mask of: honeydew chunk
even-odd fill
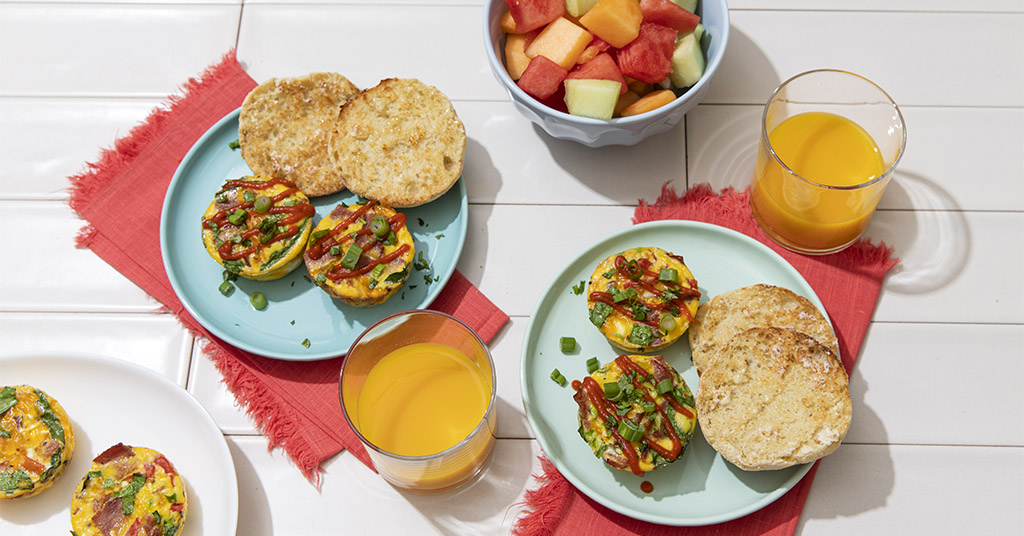
[[[525,52],[525,48],[527,37],[525,34],[507,34],[504,51],[506,68],[509,75],[512,80],[518,80],[522,75],[531,59]]]
[[[677,42],[671,58],[673,70],[669,77],[674,87],[683,88],[691,87],[699,81],[705,70],[705,60],[699,43],[696,39],[693,32],[680,38]]]
[[[615,81],[596,79],[566,79],[564,83],[565,87],[565,100],[569,113],[573,115],[605,120],[612,119],[620,93],[620,83]]]
[[[673,2],[682,7],[691,13],[695,13],[698,1],[699,0],[672,0]]]
[[[541,55],[546,57],[566,69],[571,68],[576,62],[578,58],[592,40],[592,34],[562,16],[547,25],[525,50],[526,55],[531,58]]]
[[[565,0],[566,10],[572,17],[580,17],[588,11],[595,5],[598,3],[598,0]]]
[[[638,0],[601,0],[579,19],[580,23],[591,32],[616,48],[623,47],[635,39],[639,33],[643,15]]]
[[[698,23],[697,27],[693,31],[694,36],[698,44],[700,43],[705,30],[705,29],[702,23]]]

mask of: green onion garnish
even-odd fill
[[[622,396],[622,392],[617,382],[605,382],[603,386],[605,397],[610,400],[614,401],[618,400]]]
[[[233,291],[235,287],[230,281],[225,279],[220,285],[218,289],[221,294],[225,296],[229,296]]]
[[[272,206],[272,201],[269,197],[264,195],[259,195],[261,196],[255,198],[254,205],[254,210],[259,213],[265,213],[269,211]]]
[[[330,233],[330,229],[321,229],[311,233],[309,241],[310,246],[316,242],[316,241]]]
[[[255,292],[250,295],[250,302],[253,307],[258,310],[261,310],[266,308],[268,304],[266,297],[260,292]]]
[[[593,357],[588,359],[586,363],[588,373],[592,373],[600,368],[600,363],[597,357]]]
[[[229,143],[229,148],[233,150],[239,149],[240,147],[240,143],[239,139],[236,139],[230,142]]]
[[[234,225],[239,226],[246,221],[248,214],[244,209],[238,209],[227,217],[228,221]]]
[[[566,379],[562,373],[556,368],[551,372],[550,377],[554,382],[562,386],[566,385]]]
[[[678,282],[678,271],[673,268],[661,268],[659,272],[659,281],[668,282]]]
[[[309,348],[311,343],[309,342],[311,341],[307,338],[301,342],[302,347]]]
[[[644,413],[651,413],[655,411],[656,405],[652,402],[651,402],[645,400],[641,402],[641,407]]]
[[[643,430],[630,420],[626,419],[620,421],[617,429],[619,434],[627,441],[634,442],[641,440],[643,437]]]
[[[383,264],[377,264],[373,269],[371,273],[371,276],[376,279],[380,277],[380,276],[384,272],[385,268]]]
[[[670,315],[664,315],[661,319],[659,323],[659,327],[661,331],[667,334],[675,328],[676,324],[675,319]]]
[[[341,261],[341,265],[350,270],[354,268],[360,258],[363,248],[353,243],[345,253]]]
[[[576,342],[575,338],[571,337],[560,337],[560,348],[563,353],[567,353],[573,351],[576,347]]]
[[[659,382],[656,386],[656,390],[659,395],[662,395],[671,391],[674,387],[673,383],[671,379],[664,379]]]
[[[383,238],[387,236],[390,231],[390,226],[388,221],[381,215],[377,215],[370,221],[369,226],[371,232],[378,238]]]
[[[332,256],[336,256],[340,255],[341,250],[341,246],[339,245],[333,245],[329,250],[329,254]]]

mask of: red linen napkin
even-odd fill
[[[652,205],[641,200],[634,214],[633,223],[670,219],[702,221],[730,228],[752,237],[766,244],[792,264],[809,283],[825,307],[835,329],[844,366],[849,373],[857,357],[877,301],[884,275],[899,261],[891,256],[892,250],[884,245],[875,246],[863,239],[842,252],[826,256],[805,256],[791,252],[774,243],[756,224],[748,206],[748,191],[738,192],[730,188],[717,196],[707,184],[701,184],[680,196],[666,184],[658,200]],[[541,487],[527,491],[524,502],[529,512],[517,520],[513,532],[519,536],[598,534],[604,536],[626,534],[654,535],[669,534],[691,536],[791,536],[795,531],[817,469],[817,462],[797,485],[773,503],[758,511],[729,522],[701,527],[671,527],[636,520],[612,511],[588,498],[569,483],[546,458],[542,458],[542,474],[537,476]]]
[[[173,290],[163,267],[159,238],[160,217],[165,193],[179,162],[207,129],[241,104],[256,82],[244,72],[232,51],[198,77],[183,85],[181,96],[175,96],[107,150],[81,174],[71,177],[70,206],[88,222],[76,241],[99,256],[172,311],[191,332],[210,340],[202,348],[223,374],[226,385],[268,438],[270,447],[281,446],[307,478],[319,480],[319,465],[326,459],[346,448],[369,466],[368,456],[341,414],[337,385],[342,358],[310,362],[281,361],[258,356],[238,349],[210,334],[187,312]],[[430,308],[453,315],[473,327],[485,342],[489,342],[509,318],[457,271]]]

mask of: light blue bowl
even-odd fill
[[[700,0],[697,11],[706,30],[701,43],[707,60],[705,73],[699,82],[671,103],[646,113],[630,117],[601,120],[575,116],[552,109],[522,91],[508,75],[504,65],[504,52],[505,36],[500,27],[500,20],[507,7],[504,0],[489,0],[484,12],[484,35],[487,55],[493,74],[509,95],[517,110],[527,118],[540,126],[550,135],[556,138],[572,140],[591,147],[611,145],[633,145],[652,135],[664,132],[675,126],[687,112],[696,106],[704,97],[724,54],[729,36],[729,18],[726,0]]]

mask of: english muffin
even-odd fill
[[[694,365],[702,373],[717,350],[736,334],[755,327],[774,327],[791,328],[809,335],[832,351],[835,355],[839,355],[837,339],[829,323],[821,311],[808,299],[782,287],[763,284],[758,284],[733,290],[716,296],[698,309],[688,334]]]
[[[687,329],[697,310],[700,294],[696,280],[681,257],[655,247],[637,247],[609,256],[598,264],[588,283],[587,304],[590,320],[614,346],[632,352],[657,351],[677,340]]]
[[[259,85],[248,94],[242,105],[239,118],[239,140],[242,157],[256,175],[285,178],[292,181],[309,196],[320,196],[343,190],[346,181],[329,162],[328,145],[334,125],[342,105],[359,93],[359,88],[342,75],[328,72],[318,72],[294,78],[273,78]]]
[[[432,201],[449,190],[462,174],[466,141],[465,129],[451,102],[442,92],[415,79],[392,79],[382,80],[378,85],[362,92],[342,107],[330,141],[330,152],[334,165],[344,177],[349,190],[365,198],[376,199],[392,207],[413,207]]]
[[[615,469],[633,472],[638,475],[666,466],[682,456],[696,426],[696,412],[692,393],[680,375],[659,355],[622,355],[601,367],[579,382],[573,382],[574,399],[578,405],[579,434],[590,446],[596,456]]]
[[[358,307],[373,306],[384,302],[402,287],[410,274],[415,251],[413,239],[406,225],[406,216],[371,199],[363,205],[339,205],[323,218],[312,233],[304,257],[307,269],[317,285],[333,298]]]
[[[118,442],[93,459],[91,468],[76,487],[71,503],[70,515],[73,533],[77,536],[113,536],[150,535],[173,536],[180,533],[189,511],[185,483],[171,462],[159,452],[149,448],[128,446]]]
[[[0,500],[32,497],[51,487],[69,464],[75,448],[75,439],[73,426],[67,414],[58,402],[43,391],[28,385],[4,386],[0,391]]]
[[[847,373],[833,352],[810,336],[787,328],[761,327],[747,330],[734,336],[722,347],[701,376],[696,395],[697,413],[703,435],[709,444],[727,460],[743,470],[772,470],[810,462],[832,453],[840,444],[847,432],[852,414]]]

